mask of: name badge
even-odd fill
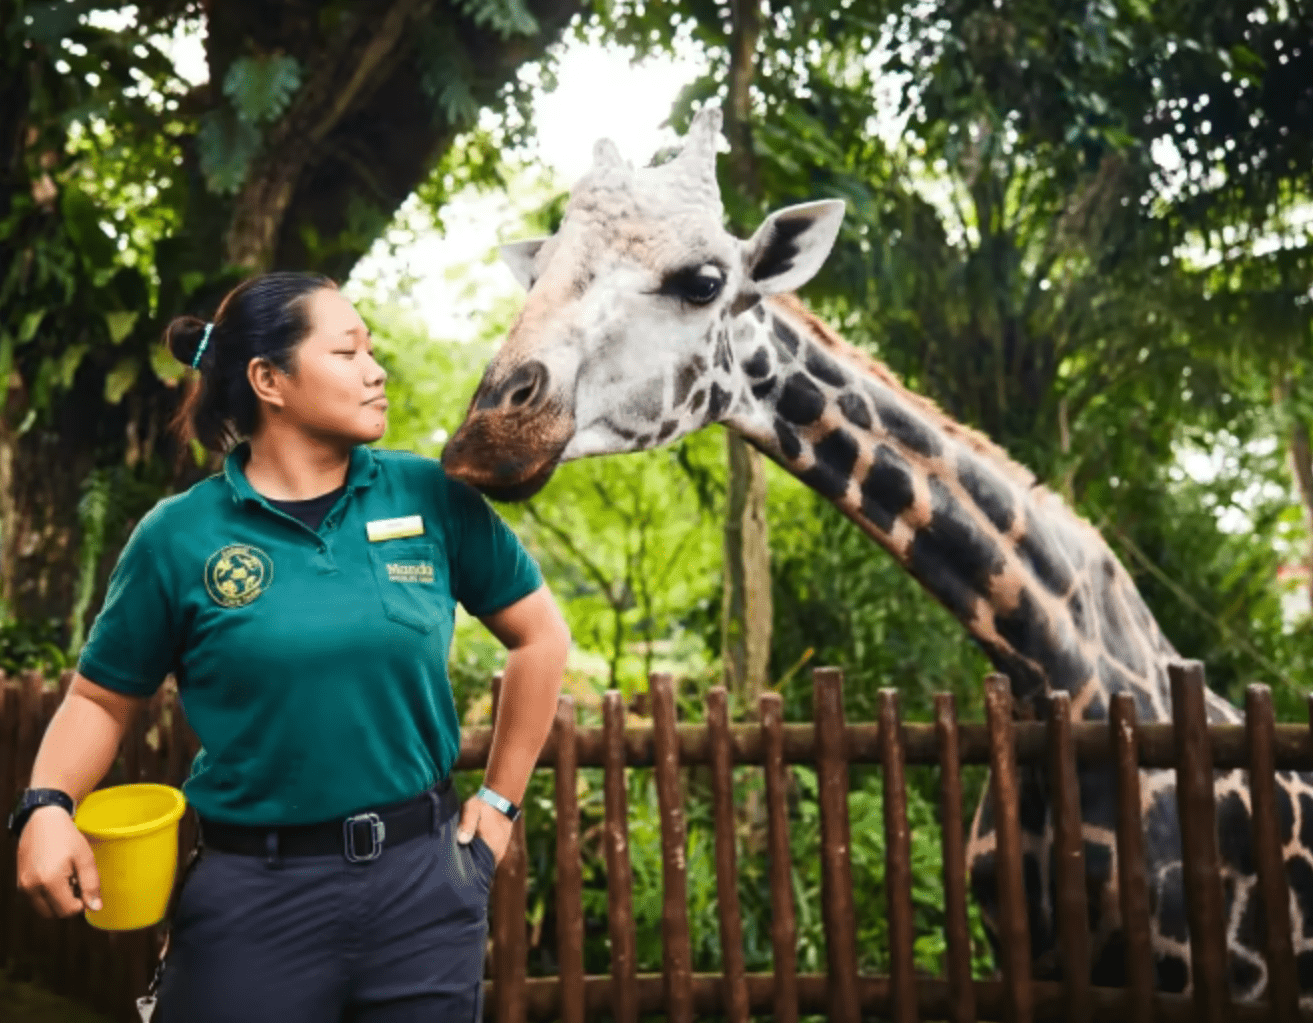
[[[411,515],[402,517],[367,522],[366,527],[369,541],[375,542],[420,535],[424,534],[424,525],[420,515]]]

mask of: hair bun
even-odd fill
[[[175,359],[187,366],[191,365],[201,344],[207,323],[195,316],[185,315],[174,318],[165,330],[165,343]]]

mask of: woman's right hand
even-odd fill
[[[101,908],[99,877],[90,845],[66,811],[56,806],[46,806],[33,811],[22,831],[17,850],[17,872],[19,888],[27,893],[39,914],[46,918],[72,916],[86,909],[97,910]]]

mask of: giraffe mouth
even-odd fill
[[[517,502],[529,499],[544,487],[555,471],[569,437],[559,438],[547,443],[518,443],[504,436],[493,436],[492,424],[487,418],[475,416],[463,423],[445,447],[441,459],[446,475],[469,484],[491,499],[501,502]]]

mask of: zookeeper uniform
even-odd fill
[[[479,1012],[492,853],[478,835],[465,847],[456,843],[459,801],[447,778],[460,745],[460,728],[446,671],[457,600],[475,617],[497,612],[538,589],[543,579],[533,559],[476,490],[446,477],[439,462],[409,453],[355,447],[344,487],[318,500],[274,503],[255,492],[243,473],[250,445],[242,443],[228,455],[222,472],[159,504],[140,522],[123,550],[77,669],[98,685],[135,697],[149,697],[173,671],[188,721],[202,742],[183,790],[201,819],[204,852],[182,887],[174,916],[160,1002],[163,1019],[202,1019],[206,1005],[221,1018],[297,1021],[337,1018],[336,1007],[431,994],[468,999],[473,1020]]]

